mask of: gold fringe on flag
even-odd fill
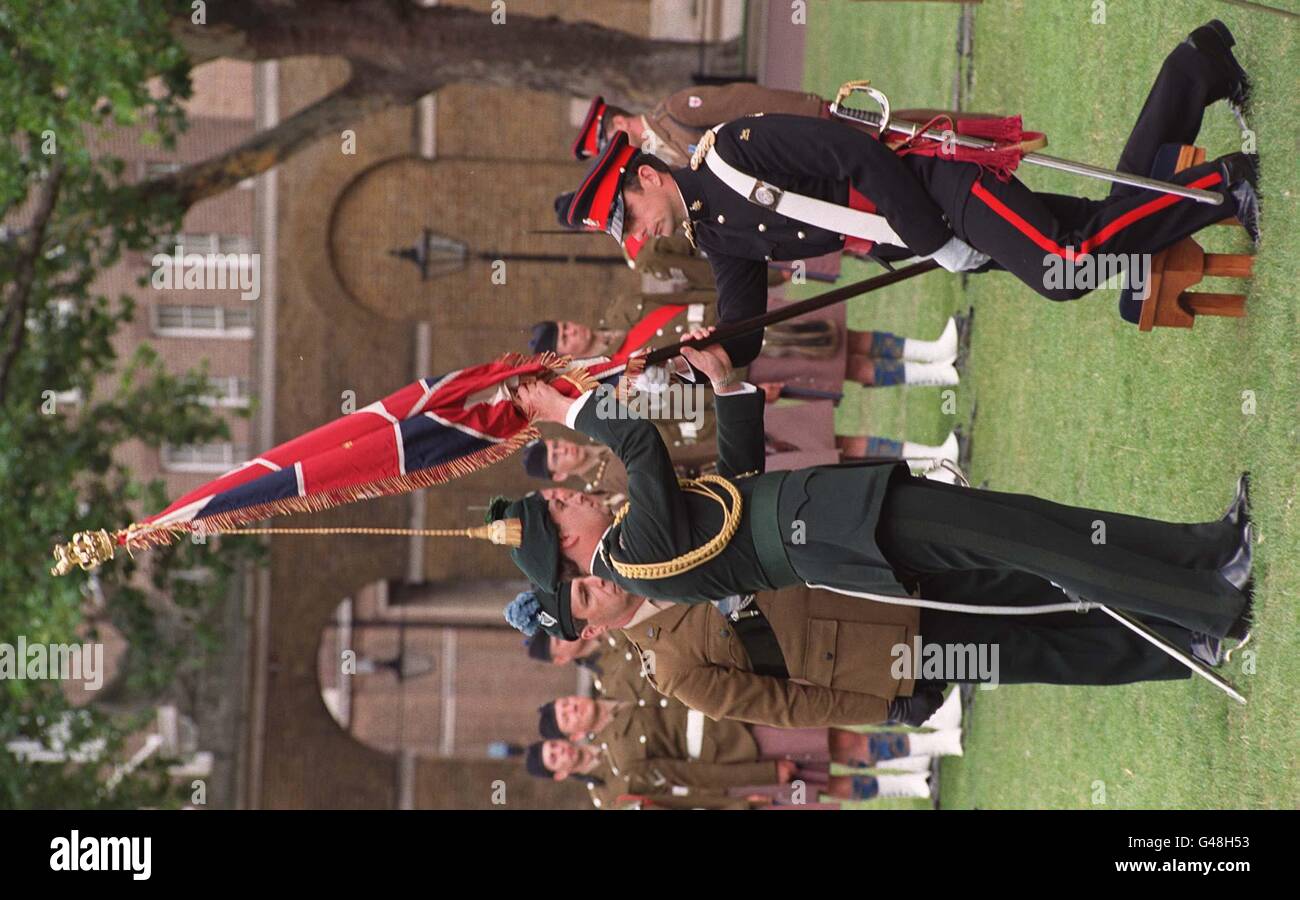
[[[359,500],[399,494],[422,489],[473,473],[511,455],[528,442],[541,436],[534,426],[528,426],[509,439],[458,459],[417,471],[364,484],[301,497],[291,497],[182,523],[163,525],[144,525],[136,523],[111,534],[105,530],[77,532],[67,544],[57,544],[52,550],[56,564],[49,570],[53,576],[67,575],[75,568],[89,571],[113,558],[116,545],[128,551],[172,544],[182,534],[197,532],[208,534],[236,534],[241,526],[278,515],[319,512]],[[517,534],[487,526],[454,532],[458,536],[479,537],[499,543],[522,540]]]

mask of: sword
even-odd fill
[[[1103,604],[1089,602],[1074,592],[1060,588],[1069,598],[1079,604],[1081,610],[1086,608],[1099,609],[1165,653],[1217,687],[1240,704],[1247,705],[1247,699],[1235,689],[1233,685],[1204,665],[1179,649],[1149,627],[1126,612],[1115,610]]]
[[[891,119],[889,102],[883,92],[869,86],[868,82],[853,81],[842,85],[829,109],[832,115],[866,124],[879,131],[906,135],[910,140],[917,137],[938,142],[951,142],[962,147],[977,149],[990,149],[998,147],[995,141],[957,134],[951,131],[934,129],[923,130],[923,125],[909,121]],[[1184,186],[1133,174],[1120,172],[1030,151],[1021,157],[1024,162],[1073,174],[1174,195],[1213,205],[1222,205],[1223,197],[1218,193]],[[882,112],[878,113],[844,106],[843,101],[854,92],[865,92],[880,104]]]
[[[1187,655],[1143,624],[1124,612],[1114,610],[1098,603],[1095,607],[1101,610],[1131,630],[1223,691],[1234,700],[1243,705],[1247,704],[1246,698],[1241,694],[1227,681],[1196,660]]]

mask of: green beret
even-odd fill
[[[516,565],[532,582],[551,594],[557,593],[559,585],[559,542],[558,533],[550,517],[546,501],[537,492],[532,492],[513,502],[503,497],[496,497],[489,503],[487,522],[503,519],[518,519],[521,524],[521,544],[511,550],[511,556]]]

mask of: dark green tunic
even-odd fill
[[[589,396],[573,422],[578,430],[612,448],[628,471],[629,514],[604,537],[592,574],[611,579],[630,592],[660,600],[698,602],[781,588],[809,581],[853,590],[902,596],[907,594],[878,548],[874,535],[886,487],[892,477],[908,477],[904,463],[864,463],[764,474],[763,393],[755,391],[717,396],[719,474],[731,480],[742,494],[743,509],[739,530],[721,554],[695,569],[663,579],[641,580],[620,576],[608,562],[609,554],[626,563],[654,563],[676,558],[717,536],[724,518],[722,507],[711,499],[681,490],[666,451],[653,425],[643,420],[600,416],[606,405]],[[780,481],[773,517],[756,521],[754,495],[764,480]],[[789,562],[763,557],[755,545],[755,529],[779,535]]]

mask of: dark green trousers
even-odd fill
[[[1246,598],[1215,571],[1236,551],[1238,530],[1223,522],[1179,524],[1065,505],[1030,496],[971,489],[919,479],[893,480],[886,492],[876,536],[877,546],[905,583],[923,576],[968,571],[1022,572],[1053,582],[1092,601],[1222,638],[1245,608]],[[1000,606],[995,596],[974,601]]]

